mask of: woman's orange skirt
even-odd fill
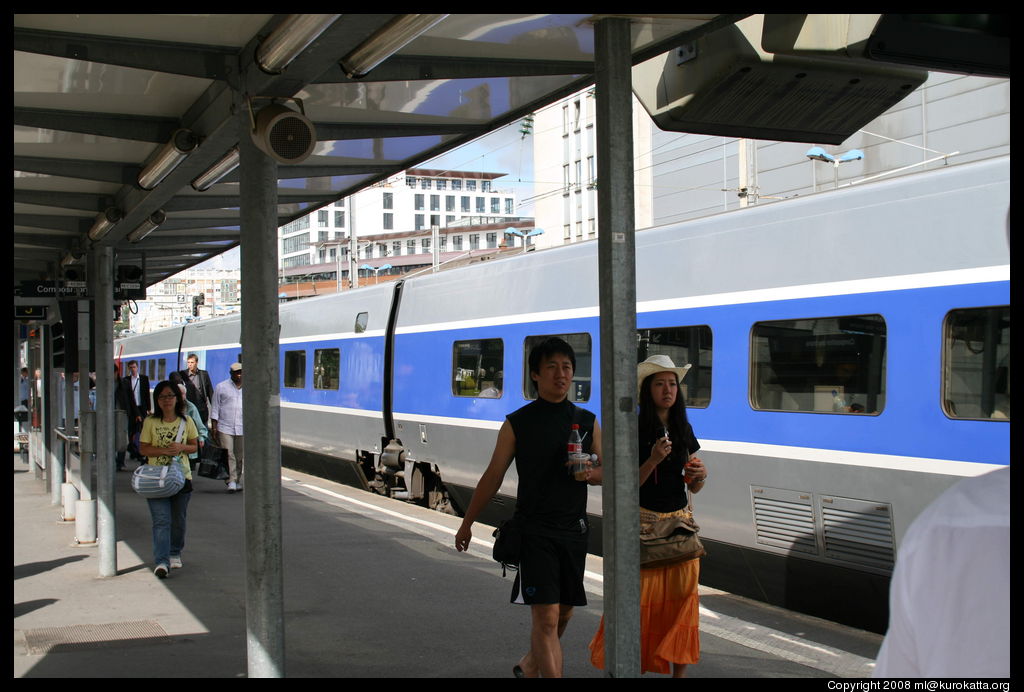
[[[698,594],[699,558],[665,567],[641,570],[641,607],[640,620],[641,642],[641,672],[671,673],[671,663],[692,664],[699,661],[699,599]],[[603,616],[599,628],[590,644],[591,661],[594,666],[604,669],[604,622]]]

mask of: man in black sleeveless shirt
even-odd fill
[[[586,483],[574,480],[566,464],[566,450],[572,423],[579,424],[585,451],[600,455],[600,429],[593,413],[574,406],[567,398],[575,368],[575,356],[570,344],[553,336],[532,349],[529,357],[530,375],[537,387],[538,399],[509,415],[501,427],[490,464],[479,481],[454,542],[458,551],[468,550],[473,523],[499,489],[513,459],[519,476],[516,513],[525,523],[520,567],[513,586],[512,601],[531,605],[531,649],[513,669],[518,677],[562,677],[562,652],[559,639],[571,617],[573,605],[587,605],[583,583],[588,528],[586,517],[587,484],[601,483],[601,467],[589,469]]]

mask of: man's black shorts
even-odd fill
[[[530,605],[545,604],[559,604],[573,606],[586,606],[587,600],[583,584],[587,544],[584,536],[576,535],[565,538],[558,538],[546,535],[524,534],[519,569],[513,585],[511,602]]]

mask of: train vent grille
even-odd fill
[[[814,511],[810,493],[756,486],[751,488],[756,537],[758,543],[791,551],[813,554],[819,554],[815,528]]]
[[[826,557],[888,570],[892,569],[895,557],[895,545],[890,505],[884,503],[831,496],[821,496],[822,533]]]

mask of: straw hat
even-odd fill
[[[653,374],[663,372],[671,372],[675,373],[678,381],[681,382],[690,368],[690,363],[680,367],[676,367],[672,360],[668,356],[662,355],[654,355],[639,364],[637,368],[637,397],[640,398],[642,385],[645,379]]]

